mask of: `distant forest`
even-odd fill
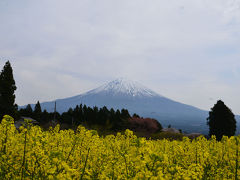
[[[41,106],[38,101],[33,110],[31,105],[27,105],[26,108],[19,110],[19,115],[23,117],[30,117],[38,121],[41,126],[47,128],[53,123],[57,123],[61,125],[63,129],[68,128],[74,129],[80,125],[82,125],[88,128],[95,129],[99,131],[110,132],[116,132],[123,131],[126,129],[130,129],[136,131],[144,132],[149,133],[154,133],[161,130],[162,128],[161,124],[156,120],[148,118],[142,118],[136,114],[130,115],[127,109],[115,110],[112,107],[110,110],[105,106],[101,108],[96,107],[88,107],[82,104],[78,105],[74,108],[70,108],[68,111],[61,114],[57,112],[47,112],[46,110],[42,111]]]

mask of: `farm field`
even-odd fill
[[[0,179],[240,179],[239,160],[239,145],[240,137],[223,137],[222,141],[218,142],[214,137],[208,140],[203,137],[199,137],[192,141],[184,136],[183,141],[155,140],[147,140],[144,138],[137,138],[131,130],[126,130],[124,134],[110,135],[103,137],[99,137],[96,131],[87,130],[83,127],[79,127],[75,133],[73,130],[60,130],[58,126],[48,131],[44,131],[38,126],[32,126],[26,122],[26,126],[17,130],[14,125],[14,120],[9,116],[5,116],[0,125]]]

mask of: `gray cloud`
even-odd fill
[[[12,63],[18,88],[17,95],[17,104],[33,103],[38,100],[43,101],[66,97],[81,93],[120,76],[125,76],[138,81],[153,89],[161,94],[176,100],[205,109],[209,109],[217,99],[221,98],[232,108],[235,113],[240,113],[240,101],[238,97],[240,86],[240,60],[240,21],[239,0],[198,0],[194,1],[186,0],[172,0],[168,1],[158,0],[125,0],[117,1],[103,0],[99,1],[95,0],[46,0],[38,1],[24,0],[20,1],[8,0],[1,0],[0,5],[0,21],[2,25],[0,29],[0,66],[2,67],[5,60],[9,59]]]

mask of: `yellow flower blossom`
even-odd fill
[[[81,126],[75,132],[72,130],[60,130],[60,127],[51,128],[47,131],[43,131],[39,126],[27,126],[21,127],[17,131],[14,125],[14,119],[5,115],[0,125],[0,179],[117,179],[149,179],[153,180],[176,179],[192,180],[193,179],[240,179],[240,171],[239,166],[240,158],[239,151],[240,137],[224,137],[219,143],[214,136],[209,140],[200,137],[192,141],[184,136],[183,141],[153,140],[147,140],[144,138],[137,138],[131,130],[127,130],[122,134],[118,132],[116,136],[110,135],[103,137],[99,137],[96,131],[90,131]]]

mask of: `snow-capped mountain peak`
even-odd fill
[[[156,93],[137,82],[130,80],[126,78],[119,78],[117,79],[90,91],[86,92],[86,93],[71,97],[48,102],[41,103],[41,107],[49,112],[54,112],[55,101],[57,104],[57,111],[61,113],[68,111],[69,107],[74,108],[78,105],[83,104],[92,107],[96,106],[100,108],[105,106],[109,109],[112,108],[116,110],[118,109],[121,110],[122,108],[127,109],[131,114],[136,113],[143,117],[149,117],[154,118],[160,121],[163,126],[168,126],[166,125],[172,124],[176,127],[181,129],[185,131],[194,132],[206,132],[206,117],[208,116],[208,112],[199,109],[185,104],[180,103],[164,97]],[[33,103],[31,107],[34,107]]]
[[[94,94],[98,93],[102,93],[114,95],[120,95],[136,97],[149,97],[160,96],[160,95],[151,90],[147,88],[141,84],[137,82],[130,80],[126,78],[119,78],[115,80],[114,80],[91,91],[88,93]]]

